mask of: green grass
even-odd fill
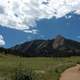
[[[15,71],[18,69],[21,70],[19,69],[26,71],[28,71],[33,70],[31,71],[35,73],[35,80],[58,80],[60,76],[61,73],[66,69],[77,64],[78,63],[80,63],[80,57],[76,57],[62,58],[51,58],[41,57],[27,58],[20,57],[16,56],[18,57],[11,55],[0,55],[0,80],[12,80],[11,78]]]

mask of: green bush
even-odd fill
[[[28,70],[29,71],[24,70],[20,69],[22,70],[17,70],[13,73],[15,74],[13,75],[11,80],[34,80],[34,76],[33,72]]]

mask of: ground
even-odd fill
[[[60,80],[80,80],[80,65],[77,64],[77,65],[68,69],[63,72],[60,78]]]
[[[62,72],[66,69],[70,67],[75,66],[75,65],[80,63],[80,57],[72,57],[62,58],[58,58],[50,57],[52,58],[46,57],[34,57],[28,58],[24,57],[24,58],[22,57],[10,55],[1,55],[0,53],[0,80],[12,80],[11,77],[13,73],[14,72],[18,69],[23,69],[27,71],[31,70],[37,74],[39,75],[35,77],[35,80],[58,80],[61,75]]]

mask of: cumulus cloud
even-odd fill
[[[53,17],[58,18],[60,18],[71,12],[73,12],[77,14],[80,14],[80,0],[0,0],[0,25],[14,29],[20,30],[25,32],[32,33],[36,34],[37,32],[36,21],[40,20],[41,19],[49,19]]]
[[[0,47],[5,45],[5,43],[4,39],[2,35],[0,35]]]

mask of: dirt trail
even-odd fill
[[[80,65],[77,64],[75,67],[72,67],[64,71],[61,75],[60,80],[80,80]]]

